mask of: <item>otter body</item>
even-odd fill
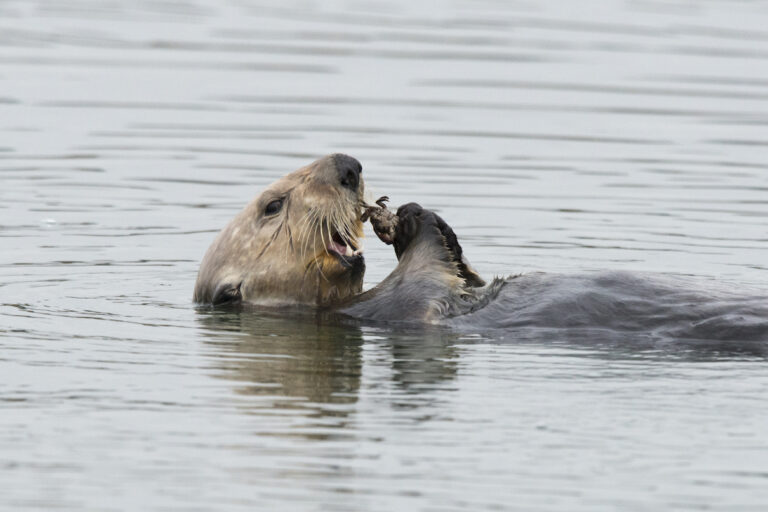
[[[691,284],[679,280],[617,272],[577,276],[536,274],[484,281],[468,263],[454,231],[440,216],[414,203],[402,206],[394,213],[386,209],[380,199],[378,209],[363,201],[362,166],[350,156],[336,154],[325,157],[279,180],[253,201],[220,233],[203,260],[195,289],[195,301],[208,304],[243,303],[262,305],[303,305],[364,322],[438,324],[461,330],[483,330],[566,329],[570,332],[596,330],[695,339],[768,341],[768,298],[763,294],[743,295],[724,290],[697,291]],[[376,287],[362,293],[362,280],[365,267],[360,242],[363,220],[369,217],[380,240],[393,246],[399,265]]]

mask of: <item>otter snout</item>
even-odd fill
[[[354,158],[344,154],[335,154],[333,156],[334,164],[336,168],[341,186],[355,192],[357,192],[360,185],[360,175],[362,171],[362,167],[359,161]]]

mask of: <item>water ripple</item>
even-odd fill
[[[414,200],[436,210],[454,227],[470,260],[484,276],[542,272],[580,275],[589,270],[621,269],[675,275],[736,292],[765,288],[768,204],[765,160],[768,34],[765,8],[754,2],[497,2],[319,2],[176,0],[103,1],[11,0],[0,7],[0,509],[251,510],[556,510],[679,509],[762,510],[767,500],[765,344],[702,343],[590,331],[474,333],[328,324],[310,316],[195,308],[190,293],[203,253],[221,227],[268,183],[325,153],[347,151],[363,163],[366,186],[398,204]],[[366,287],[381,280],[396,264],[393,253],[368,232]]]

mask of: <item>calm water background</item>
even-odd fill
[[[578,273],[602,268],[691,275],[701,282],[768,289],[768,3],[756,1],[458,1],[442,2],[56,1],[0,1],[0,510],[624,510],[764,510],[768,500],[768,364],[760,353],[742,355],[692,347],[633,345],[631,338],[604,345],[565,337],[545,341],[496,336],[343,328],[264,315],[196,310],[190,300],[198,263],[216,232],[267,183],[323,154],[343,150],[362,161],[368,186],[399,204],[414,200],[439,211],[457,231],[473,264],[486,276],[535,271]],[[395,266],[390,250],[369,237],[367,286],[377,283]]]

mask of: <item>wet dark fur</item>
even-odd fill
[[[539,273],[493,280],[487,285],[468,264],[454,232],[439,216],[413,203],[398,209],[398,224],[393,245],[399,262],[397,267],[382,283],[338,308],[341,313],[359,319],[403,323],[437,323],[461,330],[499,330],[520,332],[526,330],[554,330],[585,333],[594,332],[636,333],[658,338],[740,341],[768,341],[768,297],[762,293],[737,293],[726,287],[713,282],[704,288],[687,279],[617,272],[569,276]]]

